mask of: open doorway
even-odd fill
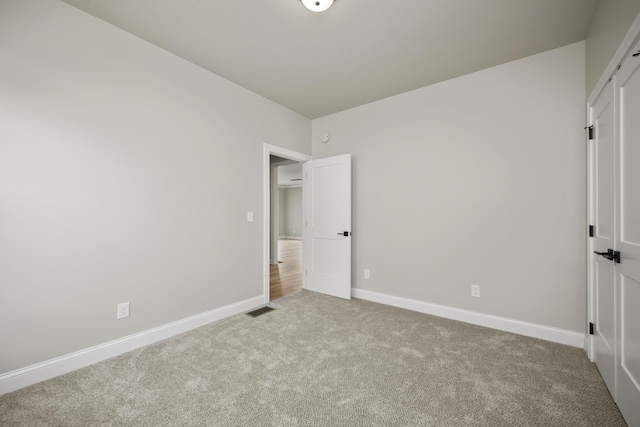
[[[272,167],[272,173],[278,176],[270,179],[277,182],[277,191],[271,200],[272,226],[277,230],[272,230],[271,237],[277,237],[277,245],[272,245],[269,280],[270,296],[271,301],[298,293],[302,288],[302,232],[303,228],[302,195],[302,163],[284,159],[272,155],[270,159]]]
[[[278,171],[281,166],[301,164],[312,159],[310,156],[264,143],[263,156],[263,180],[264,220],[263,225],[264,245],[263,292],[265,304],[290,292],[291,284],[281,282],[293,278],[295,284],[294,293],[305,286],[302,274],[303,268],[305,262],[303,250],[302,237],[303,224],[301,218],[298,226],[295,221],[289,221],[289,229],[285,217],[281,227],[280,210],[286,215],[286,207],[280,208],[281,201],[279,196]],[[282,169],[283,179],[290,185],[301,183],[302,176],[287,178],[287,169]],[[280,280],[280,284],[274,283],[273,299],[272,296],[271,285],[272,271]],[[300,194],[300,213],[302,213],[302,204],[301,189]],[[285,201],[289,194],[284,194]],[[294,239],[285,237],[299,237]],[[280,240],[281,236],[286,238]],[[280,290],[274,288],[279,286]],[[295,195],[291,197],[295,200]]]

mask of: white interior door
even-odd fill
[[[619,312],[617,325],[616,392],[616,401],[629,426],[640,426],[640,55],[636,56],[629,55],[618,72],[615,79],[618,110],[618,124],[619,134],[616,154],[617,200],[618,211],[617,213],[616,250],[620,252],[620,263],[616,265],[616,276]],[[640,53],[640,42],[634,46],[632,53]]]
[[[591,112],[594,136],[591,144],[592,162],[591,167],[592,203],[592,217],[591,222],[594,226],[594,234],[591,240],[591,278],[593,286],[593,314],[592,321],[594,325],[593,338],[593,358],[613,397],[615,392],[615,321],[614,262],[600,254],[608,254],[608,250],[614,248],[615,231],[614,226],[614,157],[615,141],[614,104],[613,100],[614,90],[613,84],[608,84],[593,105]]]
[[[351,300],[351,156],[349,154],[305,162],[303,168],[303,195],[305,230],[303,236],[303,254],[305,261],[305,272],[303,282],[306,289]]]

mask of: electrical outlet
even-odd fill
[[[480,297],[480,286],[478,285],[471,285],[471,295],[474,297]]]
[[[366,269],[364,271],[364,278],[366,279],[370,279],[370,270]]]
[[[129,317],[129,302],[124,302],[126,303],[122,303],[118,304],[117,309],[117,319],[120,319]]]

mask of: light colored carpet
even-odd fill
[[[239,315],[42,383],[0,397],[0,426],[178,425],[247,426],[620,426],[626,425],[596,369],[583,350],[359,300],[346,301],[305,291],[299,294],[270,304],[278,310],[254,318]]]

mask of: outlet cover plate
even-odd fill
[[[122,303],[118,304],[117,309],[117,319],[121,319],[129,317],[129,302],[124,302],[126,303]]]
[[[480,286],[478,285],[471,285],[471,295],[474,297],[480,297]]]

